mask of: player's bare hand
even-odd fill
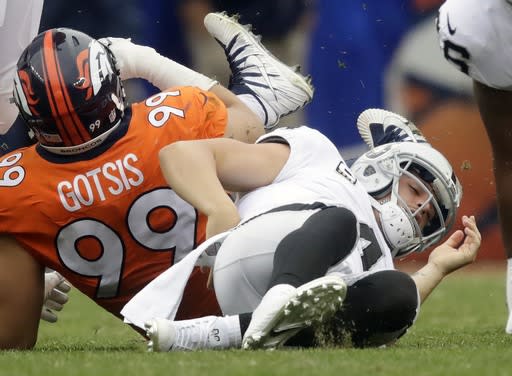
[[[455,231],[446,241],[432,251],[429,257],[428,262],[433,264],[444,276],[466,265],[473,263],[477,256],[481,243],[481,235],[476,224],[475,216],[462,216],[462,223],[465,229]]]

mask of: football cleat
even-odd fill
[[[280,347],[301,330],[316,323],[321,323],[330,319],[341,307],[346,295],[346,284],[339,276],[330,275],[316,279],[297,288],[286,284],[276,285],[269,290],[253,313],[251,322],[245,333],[242,343],[242,349],[274,349]]]
[[[232,347],[225,329],[217,325],[219,322],[219,317],[213,316],[207,316],[201,318],[189,320],[177,321],[173,321],[165,319],[157,318],[151,320],[145,324],[146,334],[149,339],[147,347],[148,352],[190,351],[208,349],[223,349]]]
[[[512,334],[512,311],[509,315],[506,325],[506,329],[505,330],[507,334]]]
[[[262,44],[259,37],[252,34],[250,25],[242,25],[238,23],[236,17],[231,17],[224,13],[209,13],[204,20],[205,27],[208,31],[224,49],[231,71],[229,89],[238,95],[243,94],[252,94],[263,108],[265,113],[264,125],[268,130],[276,125],[280,118],[301,108],[311,101],[314,91],[310,77],[303,77],[298,66],[292,67],[287,66],[269,52]]]
[[[364,111],[360,114],[357,120],[357,125],[359,133],[367,145],[371,148],[389,143],[406,141],[410,142],[427,143],[426,139],[418,128],[414,124],[398,114],[385,110],[372,108]]]

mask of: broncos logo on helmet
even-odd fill
[[[82,152],[100,144],[119,124],[124,114],[125,97],[118,71],[115,66],[115,58],[109,49],[96,40],[81,32],[65,28],[49,30],[39,34],[23,52],[17,64],[17,73],[14,80],[14,100],[27,124],[34,132],[41,146],[53,152],[67,154]]]

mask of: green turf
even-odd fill
[[[182,376],[207,375],[291,375],[295,376],[312,375],[465,375],[512,375],[512,336],[505,335],[503,329],[506,318],[506,309],[504,299],[504,277],[503,273],[465,274],[460,273],[448,278],[433,294],[423,308],[415,326],[393,347],[366,350],[346,349],[291,350],[244,352],[240,350],[227,351],[159,354],[145,352],[145,344],[137,334],[75,292],[57,325],[42,323],[37,349],[27,352],[0,352],[0,375],[52,375],[118,375],[122,376],[135,375],[178,375]]]

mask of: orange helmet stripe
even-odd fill
[[[67,89],[66,83],[62,75],[62,71],[60,67],[60,63],[55,54],[56,67],[59,77],[60,84],[63,89],[62,92],[64,96],[64,99],[68,109],[65,116],[69,118],[73,122],[79,133],[84,142],[90,140],[91,138],[90,134],[88,133],[81,120],[77,114],[75,110]]]
[[[83,143],[91,138],[83,126],[74,109],[67,88],[63,79],[59,63],[53,45],[53,31],[47,31],[44,36],[43,62],[45,77],[46,89],[53,116],[55,119],[65,146],[76,145]]]
[[[50,52],[53,48],[51,39],[52,35],[52,31],[47,31],[44,37],[43,60],[43,70],[45,82],[45,87],[52,115],[55,120],[60,135],[64,144],[67,145],[72,144],[67,130],[62,123],[60,117],[56,108],[55,99],[53,95],[53,91],[51,87],[49,75],[47,71],[48,67],[51,63],[47,61],[46,57],[48,54],[47,47],[46,47],[48,43],[48,49]]]

